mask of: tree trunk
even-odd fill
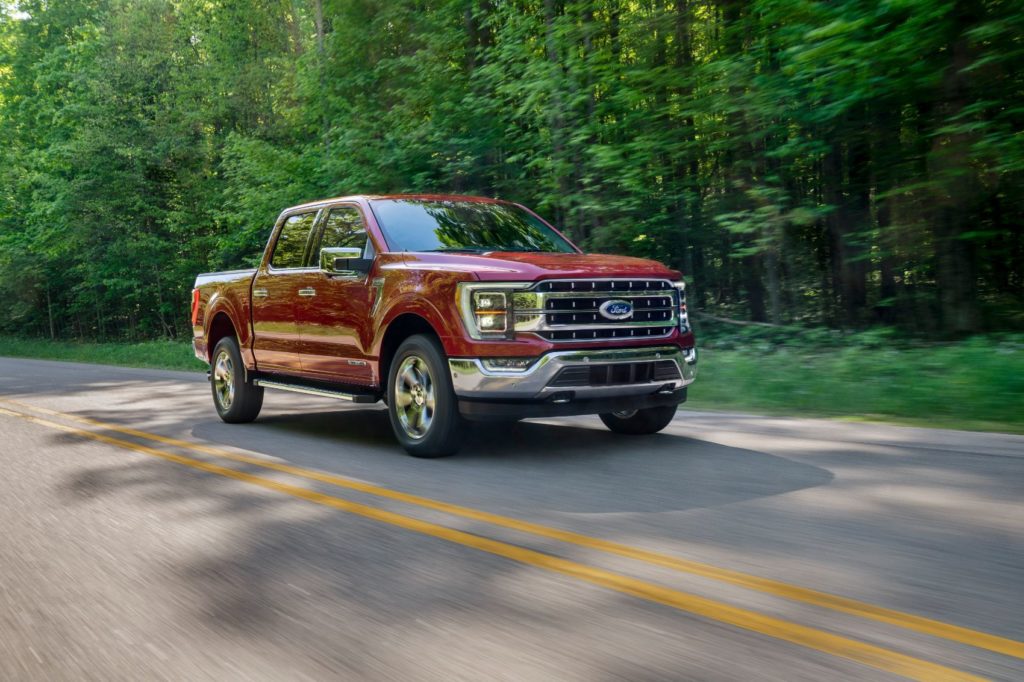
[[[851,326],[857,326],[862,323],[867,303],[867,275],[869,268],[869,254],[866,248],[868,241],[868,231],[871,227],[870,198],[871,187],[869,130],[865,107],[857,107],[851,126],[853,132],[850,138],[847,155],[848,199],[846,207],[846,287],[846,319]]]
[[[767,284],[769,307],[769,318],[771,323],[778,325],[782,323],[782,305],[781,282],[779,274],[779,260],[778,251],[774,246],[765,252],[764,262],[767,280]]]
[[[49,326],[49,332],[51,340],[55,340],[56,336],[55,331],[55,324],[53,314],[50,286],[47,283],[46,290],[46,294],[47,310]]]
[[[976,268],[972,242],[963,236],[970,230],[970,204],[978,192],[977,179],[970,165],[970,135],[964,131],[935,136],[930,162],[939,182],[940,197],[933,224],[936,253],[936,280],[938,288],[943,330],[957,334],[976,332],[980,327],[980,315],[976,287]],[[964,71],[973,62],[967,32],[976,22],[979,9],[971,2],[957,2],[954,11],[958,31],[949,44],[950,63],[943,81],[944,104],[940,109],[945,123],[957,119],[968,104],[968,74]]]
[[[550,93],[551,101],[548,118],[548,123],[551,131],[553,167],[557,176],[556,181],[559,192],[559,199],[556,209],[556,221],[559,226],[565,226],[569,203],[569,187],[566,175],[565,152],[565,113],[563,99],[563,69],[559,55],[556,31],[556,23],[563,10],[561,0],[544,0],[545,32],[545,51],[552,77]]]
[[[855,232],[868,226],[867,182],[864,178],[866,159],[860,141],[853,142],[846,162],[851,178],[847,187],[847,193],[843,191],[844,171],[844,156],[841,142],[834,137],[838,134],[833,132],[834,141],[823,159],[822,169],[823,179],[823,199],[832,209],[827,218],[830,240],[831,271],[836,301],[841,314],[836,316],[848,326],[855,325],[859,322],[859,314],[866,302],[866,262],[862,248],[858,244]]]
[[[876,199],[877,245],[879,256],[879,304],[876,308],[878,320],[887,324],[894,324],[900,317],[898,313],[899,306],[896,276],[896,241],[891,226],[894,197],[886,196],[897,184],[895,164],[902,154],[900,147],[900,116],[895,102],[879,102],[874,117],[874,137],[876,141],[876,148],[872,156],[875,192],[881,197]]]
[[[763,258],[760,254],[743,258],[745,281],[751,320],[758,322],[767,322],[768,320],[765,298],[765,289],[762,274],[762,266]]]

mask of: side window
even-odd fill
[[[325,221],[320,243],[316,250],[316,259],[319,259],[319,249],[345,247],[365,249],[368,242],[368,238],[361,214],[357,208],[349,206],[332,208]]]
[[[287,218],[282,228],[271,258],[271,266],[276,269],[301,268],[304,264],[304,256],[309,234],[315,220],[316,212],[311,212],[291,216]]]

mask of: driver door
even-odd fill
[[[300,362],[305,375],[328,381],[372,386],[373,381],[370,351],[373,339],[371,316],[375,295],[372,282],[373,268],[367,275],[329,275],[321,270],[303,275],[303,287],[314,294],[299,299]],[[353,204],[332,206],[321,221],[310,252],[310,265],[318,264],[321,249],[343,247],[363,249],[363,257],[372,259],[376,251],[367,233],[365,220],[359,207]]]

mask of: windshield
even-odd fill
[[[526,251],[576,253],[575,248],[544,223],[526,211],[514,205],[452,200],[389,199],[371,201],[371,206],[391,250],[420,252],[429,251],[467,252],[510,251]]]

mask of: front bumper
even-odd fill
[[[540,416],[584,414],[624,409],[635,409],[685,401],[687,386],[694,381],[696,374],[696,350],[672,345],[640,348],[555,351],[544,355],[525,370],[489,369],[480,358],[457,358],[449,360],[454,390],[459,399],[462,415],[472,418]],[[558,378],[568,376],[562,372],[574,368],[596,368],[603,379],[600,383],[568,384]],[[639,367],[648,363],[656,363],[663,371],[665,362],[674,363],[679,370],[672,379],[659,378],[653,367],[642,371],[628,369],[630,365]]]

